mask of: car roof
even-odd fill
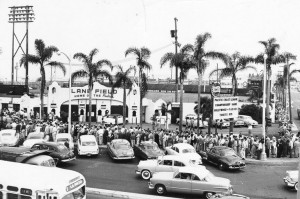
[[[95,141],[96,140],[95,136],[91,135],[82,135],[81,137],[80,135],[80,140],[83,141]]]
[[[110,142],[116,144],[127,143],[125,144],[129,143],[128,140],[124,139],[114,139]]]
[[[56,135],[56,139],[59,138],[71,138],[71,135],[68,133],[59,133],[57,134]]]
[[[33,145],[39,144],[42,145],[40,144],[51,146],[53,146],[55,147],[62,144],[55,142],[49,142],[43,141],[45,142],[38,142]]]
[[[163,156],[159,156],[163,159],[170,159],[178,161],[190,161],[189,157],[185,156],[177,155],[165,155]]]
[[[222,146],[214,146],[213,148],[220,150],[225,149],[232,149],[230,147]]]
[[[0,133],[12,133],[17,131],[14,129],[4,129],[0,131]]]
[[[186,143],[176,143],[178,144],[174,144],[173,146],[179,148],[179,149],[190,148],[195,148],[191,145]]]
[[[184,173],[191,173],[195,174],[201,179],[205,177],[209,172],[205,167],[199,167],[188,166],[184,167],[180,167],[178,170],[179,172]]]
[[[141,144],[145,146],[153,146],[153,145],[157,146],[157,143],[153,141],[143,141],[139,144]]]

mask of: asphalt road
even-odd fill
[[[83,174],[86,178],[88,187],[122,191],[154,195],[156,194],[148,189],[147,182],[143,180],[135,174],[136,165],[138,164],[139,160],[135,159],[131,161],[113,161],[107,154],[105,149],[102,149],[99,156],[95,158],[85,157],[79,157],[76,161],[69,163],[64,163],[61,167],[77,171]],[[207,169],[208,169],[217,176],[224,177],[230,179],[234,189],[234,193],[236,193],[248,196],[252,199],[292,199],[296,198],[296,191],[286,187],[282,179],[285,175],[286,170],[296,170],[298,165],[284,166],[273,166],[251,165],[247,165],[246,169],[241,171],[221,171],[212,165],[206,164]],[[293,120],[300,130],[300,121],[297,116],[296,108],[300,106],[300,92],[292,92],[293,110]],[[166,195],[168,196],[182,198],[200,198],[194,195],[172,194],[171,193]],[[261,127],[253,128],[254,134],[260,134],[261,131]],[[246,133],[248,129],[243,128],[239,129],[235,129],[235,133],[241,131]],[[98,198],[100,197],[90,194],[89,194],[87,198]],[[228,132],[228,130],[222,130],[223,133]],[[277,125],[272,125],[275,130]]]

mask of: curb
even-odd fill
[[[108,190],[95,188],[86,187],[86,193],[91,194],[102,196],[110,197],[114,198],[118,198],[135,199],[180,199],[178,198],[167,197],[151,195],[134,193],[117,191],[112,190]]]
[[[278,160],[278,159],[274,161],[267,160],[265,161],[258,160],[252,159],[246,159],[246,164],[255,165],[264,165],[277,166],[294,165],[298,163],[299,163],[299,159],[298,158],[294,158],[290,160]]]

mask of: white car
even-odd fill
[[[65,144],[65,142],[68,142],[69,146],[69,149],[72,151],[74,151],[74,144],[72,136],[68,133],[60,133],[56,135],[55,142],[63,144]]]
[[[287,186],[296,189],[294,190],[298,190],[298,172],[300,171],[296,170],[288,170],[290,171],[286,171],[286,177],[283,178],[284,181]]]
[[[137,175],[141,175],[142,178],[146,180],[150,179],[154,172],[173,172],[177,170],[182,167],[189,166],[204,167],[205,169],[205,166],[199,165],[194,164],[190,159],[179,155],[166,155],[164,156],[160,156],[156,159],[141,160],[137,166],[136,173]]]
[[[102,122],[106,125],[116,125],[123,124],[123,116],[119,114],[109,114],[111,115],[104,116]]]
[[[215,127],[216,124],[218,128],[219,127],[220,129],[220,127],[225,128],[230,127],[230,122],[228,120],[222,119],[219,120],[218,118],[217,120],[213,120],[212,122]]]
[[[23,144],[24,147],[30,147],[30,148],[35,144],[40,142],[49,141],[49,136],[44,134],[43,132],[32,132],[31,134],[30,132]]]
[[[195,149],[192,145],[185,143],[178,143],[171,146],[167,147],[166,148],[166,154],[171,155],[180,155],[189,159],[194,163],[197,164],[202,164],[202,160],[201,156],[197,153]]]
[[[89,156],[93,155],[97,156],[99,153],[99,148],[98,144],[94,135],[81,135],[77,141],[77,149],[78,155],[85,155]]]
[[[185,116],[182,122],[182,125],[185,126],[187,126],[185,125],[191,126],[192,121],[193,122],[193,126],[196,127],[197,125],[197,115],[195,114],[189,114]],[[206,121],[202,121],[202,117],[200,114],[199,127],[202,128],[208,127],[208,122]],[[176,121],[176,123],[179,123],[179,120],[181,119],[177,118]]]
[[[253,117],[246,115],[238,115],[238,116],[237,120],[241,120],[244,121],[244,122],[246,125],[251,124],[253,126],[257,126],[258,124],[259,123],[251,118]]]
[[[0,146],[18,146],[20,141],[19,134],[15,132],[17,131],[13,129],[4,129],[0,131]]]

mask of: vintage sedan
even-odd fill
[[[72,134],[66,133],[60,133],[56,135],[55,142],[62,144],[68,143],[69,147],[73,152],[74,150],[74,144],[73,139],[71,135]]]
[[[57,163],[66,162],[72,161],[76,159],[75,154],[69,149],[65,146],[65,145],[54,142],[42,142],[38,143],[35,143],[31,148],[31,149],[36,150],[48,150],[49,154],[48,155],[52,157]]]
[[[238,119],[234,121],[234,126],[237,127],[242,127],[246,126],[246,124],[242,119]]]
[[[93,155],[97,156],[99,153],[99,148],[98,144],[94,135],[81,135],[77,141],[77,151],[78,155],[85,155],[89,156]]]
[[[150,179],[154,172],[173,172],[177,170],[182,167],[189,166],[202,167],[206,168],[205,167],[201,165],[197,165],[193,163],[190,159],[179,155],[167,155],[163,156],[160,156],[156,159],[147,160],[143,161],[142,159],[137,166],[136,173],[137,175],[141,175],[142,178],[146,180]]]
[[[214,176],[211,172],[204,168],[192,167],[181,167],[178,171],[172,172],[160,172],[154,173],[152,178],[150,178],[149,185],[149,189],[154,189],[158,195],[163,195],[167,192],[176,192],[188,194],[192,194],[203,195],[207,198],[211,198],[215,194],[232,194],[233,189],[229,179]]]
[[[233,149],[225,146],[216,146],[209,149],[204,152],[202,151],[199,153],[202,155],[203,159],[214,164],[218,166],[220,170],[227,169],[242,169],[246,167],[245,161],[239,156],[237,154]]]
[[[160,156],[164,155],[164,151],[159,148],[156,142],[152,141],[143,141],[139,144],[134,145],[133,149],[134,149],[135,156],[140,158],[141,159],[154,159]]]
[[[116,160],[133,159],[135,158],[133,149],[130,144],[126,139],[115,139],[113,140],[107,144],[107,149],[108,153],[112,159]]]
[[[185,143],[178,143],[171,146],[167,147],[166,148],[166,154],[171,155],[181,155],[186,157],[190,159],[196,164],[202,164],[202,160],[201,156],[197,153],[194,147],[189,144]]]
[[[20,137],[18,133],[16,133],[16,130],[10,129],[4,129],[0,131],[0,146],[19,146],[20,142]]]
[[[258,126],[258,122],[256,120],[252,120],[254,119],[250,116],[246,115],[238,115],[238,118],[236,119],[244,121],[245,125],[251,124],[253,127]]]
[[[285,182],[286,186],[293,188],[296,190],[298,190],[298,175],[299,171],[297,170],[289,170],[287,171],[286,172],[286,177],[283,178],[284,182]]]
[[[42,142],[45,141],[49,141],[49,136],[42,132],[31,132],[33,133],[29,133],[29,135],[28,135],[26,140],[23,142],[23,146],[25,147],[29,147],[30,148],[36,143]]]

